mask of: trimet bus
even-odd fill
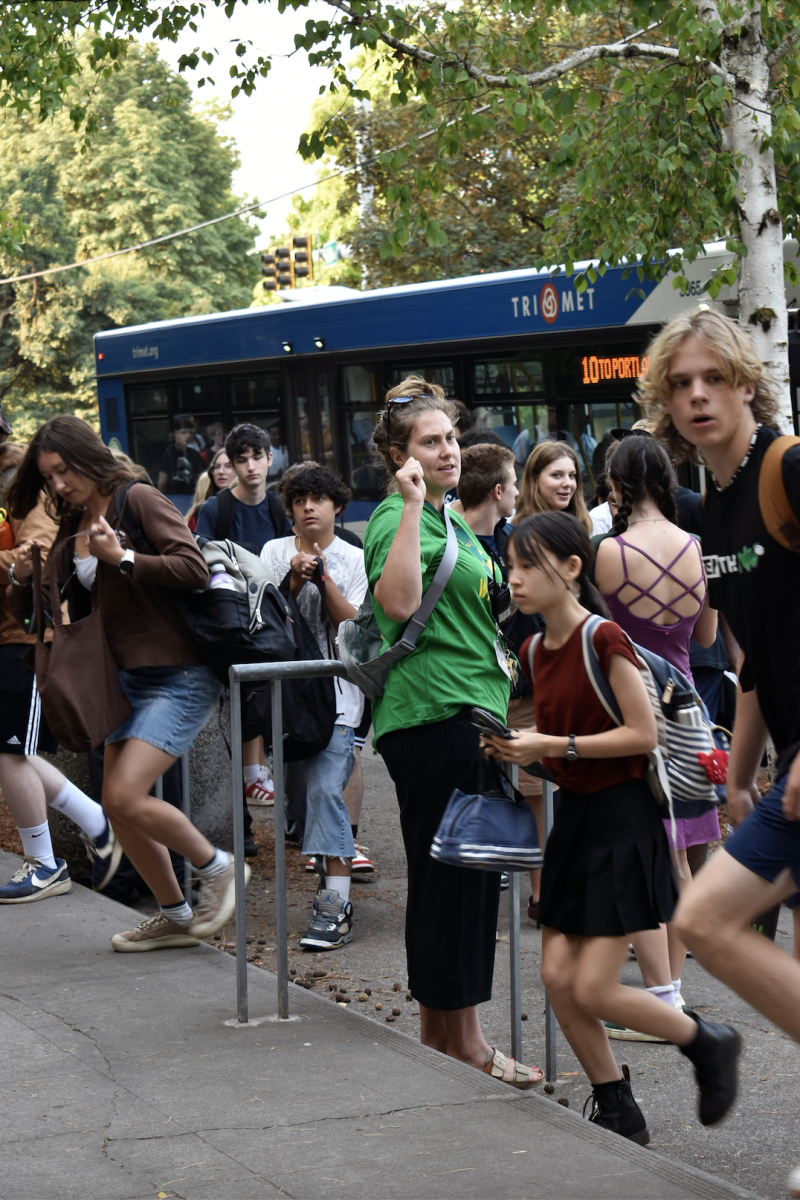
[[[690,287],[681,295],[668,278],[657,285],[612,268],[580,294],[572,278],[525,270],[361,292],[335,287],[297,291],[290,303],[155,323],[96,334],[95,346],[100,422],[104,439],[129,453],[185,511],[191,500],[194,470],[222,443],[231,426],[247,420],[269,430],[273,445],[273,480],[292,462],[310,458],[332,466],[352,485],[355,497],[347,513],[351,520],[367,517],[380,497],[383,472],[370,441],[385,391],[411,372],[419,374],[467,404],[479,425],[492,429],[514,450],[520,472],[535,441],[556,433],[578,449],[591,483],[592,452],[608,428],[629,427],[640,414],[632,399],[637,376],[648,368],[645,353],[649,339],[665,319],[704,300],[701,288],[728,252],[717,244],[690,269]],[[793,406],[800,382],[800,334],[790,334]],[[736,317],[736,290],[724,289],[712,306]],[[188,442],[195,452],[182,458],[175,445]],[[786,300],[792,311],[797,303],[789,289]]]

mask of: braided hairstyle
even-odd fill
[[[604,600],[590,579],[589,572],[594,556],[594,550],[587,531],[580,520],[566,511],[546,511],[525,518],[514,527],[507,544],[513,546],[515,557],[531,564],[553,576],[552,568],[541,551],[546,548],[560,561],[565,563],[574,555],[581,560],[581,570],[577,580],[579,603],[591,613],[608,618],[609,612]]]
[[[652,437],[628,436],[614,447],[607,460],[607,472],[610,478],[619,484],[621,500],[614,523],[615,534],[625,534],[634,504],[650,499],[654,501],[665,518],[677,524],[677,509],[675,499],[675,480],[671,462],[664,448]]]

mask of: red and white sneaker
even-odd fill
[[[251,783],[246,783],[244,788],[247,804],[253,806],[270,807],[274,806],[274,794],[272,782],[260,778]]]
[[[307,861],[305,869],[307,873],[313,873],[317,872],[317,868],[316,861],[314,856]]]
[[[356,854],[351,863],[351,869],[353,874],[366,875],[374,873],[375,869],[374,865],[367,856],[368,848],[355,843]]]

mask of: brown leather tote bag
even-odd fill
[[[32,557],[37,639],[34,649],[34,662],[37,686],[45,716],[51,731],[63,748],[75,752],[86,752],[102,744],[105,738],[127,719],[134,711],[121,686],[118,668],[111,653],[104,631],[99,607],[89,615],[73,623],[63,624],[58,583],[58,561],[65,542],[52,550],[48,562],[53,627],[53,640],[44,642],[45,626],[42,593],[42,563],[38,546],[33,548]]]

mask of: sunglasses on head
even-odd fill
[[[392,405],[404,405],[416,399],[437,399],[432,394],[420,394],[419,395],[395,398],[386,401],[386,419],[387,439],[390,440],[390,429],[391,409]]]
[[[653,436],[649,431],[643,428],[639,429],[615,428],[610,430],[611,435],[618,441],[624,440],[625,438],[633,436],[638,436],[650,438]]]

